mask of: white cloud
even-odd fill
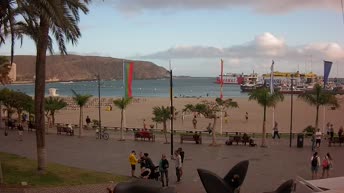
[[[110,4],[125,13],[135,13],[147,10],[167,10],[171,11],[184,10],[211,10],[209,9],[217,10],[221,10],[233,8],[237,7],[241,7],[251,9],[258,12],[266,13],[270,13],[277,14],[296,10],[305,9],[319,9],[336,10],[340,10],[340,1],[336,0],[182,0],[173,0],[175,1],[167,0],[101,0],[103,1],[97,0],[100,2]]]

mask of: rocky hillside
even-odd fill
[[[69,55],[65,56],[47,56],[46,80],[53,80],[65,81],[76,80],[86,80],[95,79],[95,74],[100,74],[101,78],[106,80],[117,79],[122,79],[123,74],[122,67],[122,59],[107,57],[90,56]],[[142,61],[134,61],[134,79],[156,79],[168,77],[168,72],[165,68],[158,66],[152,62]],[[16,55],[14,61],[17,65],[17,81],[32,81],[35,74],[35,56],[26,56]]]

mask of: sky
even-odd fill
[[[282,71],[294,71],[323,73],[323,60],[334,61],[330,77],[344,77],[344,25],[340,0],[181,0],[93,0],[89,7],[90,11],[88,15],[81,16],[80,26],[82,35],[76,46],[68,45],[69,54],[106,56],[120,58],[151,61],[160,66],[168,68],[170,62],[175,75],[184,75],[202,77],[210,77],[217,76],[220,72],[220,59],[224,59],[224,71],[230,73],[250,73],[254,71],[260,73],[268,73],[273,59],[275,63],[275,70]],[[15,54],[35,55],[35,47],[32,41],[25,38],[22,47],[17,42]],[[9,45],[0,46],[0,54],[7,56],[10,52]]]

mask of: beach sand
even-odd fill
[[[259,106],[255,101],[248,101],[248,98],[232,98],[238,103],[239,108],[227,110],[228,116],[228,123],[223,118],[223,132],[250,132],[261,133],[263,120],[263,107]],[[143,120],[145,119],[148,126],[153,123],[152,118],[152,108],[155,106],[170,106],[169,98],[139,98],[127,107],[125,112],[126,126],[129,127],[143,128]],[[307,104],[299,99],[294,94],[293,127],[293,133],[300,133],[306,126],[315,124],[315,120],[316,108]],[[214,100],[214,98],[174,98],[174,105],[179,113],[174,124],[175,130],[193,130],[192,122],[193,114],[186,114],[183,122],[182,119],[182,110],[186,104],[194,104],[206,100]],[[344,121],[343,117],[344,109],[344,99],[342,96],[340,99],[342,107],[333,110],[329,107],[321,107],[319,113],[319,127],[322,128],[328,122],[332,123],[336,133],[340,126],[344,126]],[[277,121],[280,133],[289,133],[290,127],[291,100],[289,94],[283,102],[277,104],[275,111],[275,121]],[[102,126],[111,127],[120,127],[120,110],[113,105],[113,111],[106,111],[105,105],[101,109]],[[72,110],[61,110],[56,113],[56,123],[65,123],[78,124],[79,120],[79,108]],[[87,114],[92,119],[98,119],[98,108],[94,104],[93,107],[89,106],[84,109],[84,125]],[[272,108],[267,108],[267,133],[272,133]],[[206,129],[207,125],[213,121],[205,118],[198,117],[197,129]],[[218,119],[216,130],[218,133],[220,130],[220,119]],[[248,121],[245,120],[245,113],[248,112]],[[158,129],[162,129],[162,124],[158,124]],[[324,108],[325,110],[325,122],[324,119]]]

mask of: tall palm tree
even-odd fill
[[[171,108],[167,106],[168,107],[163,106],[159,107],[160,106],[155,106],[157,107],[153,107],[153,113],[154,117],[152,119],[154,122],[159,123],[163,123],[163,129],[165,140],[166,145],[168,143],[167,134],[167,121],[171,119]],[[175,113],[175,110],[174,111]]]
[[[203,101],[194,105],[192,104],[187,104],[183,110],[184,112],[187,111],[195,112],[201,114],[206,118],[211,119],[213,119],[213,123],[212,128],[213,128],[212,133],[212,144],[210,145],[217,145],[216,140],[216,133],[215,128],[216,130],[216,124],[218,117],[217,113],[225,110],[229,108],[238,108],[238,106],[237,102],[236,102],[231,99],[227,99],[225,100],[218,98],[214,101]]]
[[[250,93],[249,94],[249,100],[253,100],[257,101],[257,103],[263,107],[264,111],[263,115],[263,119],[262,138],[261,147],[266,147],[266,108],[271,107],[275,107],[278,102],[284,100],[284,97],[282,93],[278,92],[270,93],[269,89],[265,88],[259,88]]]
[[[315,128],[318,129],[319,113],[319,107],[322,106],[330,106],[339,107],[339,104],[337,98],[333,95],[325,92],[322,86],[318,84],[316,84],[311,92],[306,92],[299,95],[298,98],[302,99],[303,100],[307,103],[311,105],[316,107],[316,113],[315,124]]]
[[[62,109],[67,106],[67,104],[64,100],[63,98],[55,97],[50,96],[50,97],[45,98],[45,108],[47,115],[50,115],[52,119],[52,125],[55,125],[55,114],[58,110]]]
[[[16,15],[18,14],[16,6],[16,1],[14,0],[2,0],[0,3],[0,45],[5,43],[5,37],[10,35],[11,37],[11,52],[10,63],[9,67],[11,68],[13,62],[14,54],[15,35],[16,35],[15,29],[16,19]]]
[[[79,137],[83,136],[82,135],[83,125],[83,108],[92,96],[93,95],[84,95],[77,93],[73,90],[72,89],[73,95],[74,93],[73,99],[77,104],[80,108],[79,126]]]
[[[88,12],[87,5],[91,0],[34,0],[36,1],[28,0],[16,0],[18,9],[21,10],[20,14],[23,18],[28,18],[31,21],[36,21],[27,23],[27,26],[31,27],[30,32],[35,31],[36,33],[29,35],[34,41],[36,45],[36,63],[35,96],[35,123],[36,131],[37,153],[37,161],[38,163],[37,168],[40,173],[45,173],[46,163],[45,132],[44,102],[46,70],[46,58],[47,50],[52,51],[49,47],[52,43],[53,39],[55,39],[61,54],[67,54],[65,43],[70,42],[74,45],[76,44],[78,39],[81,35],[78,24],[80,18],[79,13],[80,11],[86,14]],[[51,34],[53,38],[49,38],[49,34]],[[24,19],[23,23],[28,21]]]
[[[113,101],[114,105],[120,109],[121,111],[121,120],[120,133],[121,137],[120,135],[120,141],[124,141],[125,139],[124,140],[123,129],[123,125],[125,113],[125,110],[130,103],[131,103],[132,99],[133,98],[119,98],[121,99],[117,99]]]

